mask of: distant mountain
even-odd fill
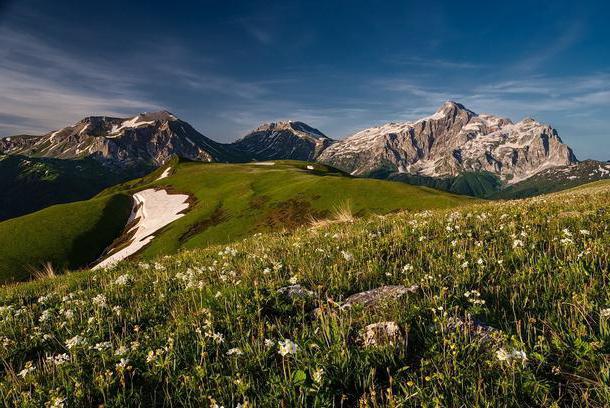
[[[87,117],[73,125],[41,136],[17,136],[0,139],[0,152],[13,155],[17,154],[32,157],[44,157],[64,159],[79,159],[90,157],[124,167],[144,163],[159,166],[174,154],[188,159],[202,161],[238,161],[242,158],[231,147],[214,141],[204,136],[187,123],[177,118],[169,112],[144,113],[130,118],[117,118],[102,116]]]
[[[331,145],[334,141],[315,128],[313,128],[302,122],[285,121],[281,122],[267,123],[262,125],[231,145],[235,149],[252,158],[258,160],[288,159],[299,160],[314,161],[327,147]]]
[[[509,119],[485,114],[478,114],[457,103],[449,101],[445,103],[432,115],[413,122],[390,123],[361,131],[327,148],[318,158],[320,162],[331,165],[355,175],[385,177],[401,174],[427,178],[451,178],[469,172],[479,173],[484,172],[496,175],[503,183],[514,184],[548,168],[575,164],[577,160],[571,149],[562,142],[555,129],[529,118],[513,124]]]
[[[67,160],[47,158],[34,158],[16,155],[0,155],[0,221],[36,211],[51,205],[89,199],[105,188],[138,176],[152,169],[148,166],[137,166],[127,169],[122,169],[104,165],[97,161],[90,158],[75,160]]]
[[[559,191],[595,181],[607,179],[610,179],[610,162],[603,162],[591,160],[586,160],[572,165],[554,167],[546,169],[538,173],[527,179],[511,185],[493,194],[489,195],[489,198],[503,198],[507,199],[516,198],[524,198],[551,192]]]
[[[17,155],[0,155],[0,221],[36,211],[51,205],[89,199],[104,189],[132,178],[138,177],[152,170],[153,166],[137,165],[127,168],[121,168],[105,165],[91,158],[74,160],[28,157]]]

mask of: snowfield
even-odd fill
[[[134,204],[131,215],[128,221],[128,225],[134,221],[137,223],[127,232],[132,236],[127,246],[112,254],[97,264],[93,269],[106,268],[112,266],[118,262],[134,254],[148,244],[154,237],[154,233],[174,221],[184,216],[182,212],[188,208],[189,204],[187,203],[188,195],[182,194],[168,194],[166,190],[147,189],[139,192],[133,195],[134,200]]]
[[[163,179],[169,176],[169,174],[172,168],[170,167],[168,167],[168,168],[164,170],[162,174],[154,181],[157,181]]]

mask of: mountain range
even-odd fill
[[[0,215],[0,220],[57,203],[89,198],[101,189],[133,177],[141,176],[166,162],[173,156],[195,161],[232,163],[289,159],[324,163],[355,176],[389,179],[481,197],[522,197],[560,189],[590,181],[610,177],[609,163],[591,161],[579,162],[570,147],[563,143],[556,129],[529,118],[514,122],[507,118],[486,114],[477,114],[457,102],[447,101],[433,114],[415,121],[393,122],[362,130],[342,140],[334,140],[317,129],[298,121],[283,121],[263,124],[233,143],[219,143],[207,137],[168,111],[144,113],[128,118],[89,116],[70,126],[41,135],[20,135],[0,138],[0,170],[4,182],[12,187],[0,193],[0,203],[18,196],[35,203],[34,208],[9,210]],[[38,193],[41,185],[67,177],[72,181],[68,190],[77,191],[69,194],[56,190],[56,194],[41,200]],[[81,188],[84,183],[91,188]]]

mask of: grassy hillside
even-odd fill
[[[146,256],[170,253],[182,248],[189,249],[220,243],[227,243],[256,233],[289,229],[311,222],[312,218],[323,219],[331,216],[337,210],[348,206],[351,212],[357,216],[386,213],[400,209],[448,208],[473,201],[467,198],[449,194],[434,190],[385,181],[353,178],[324,165],[293,161],[276,161],[273,166],[250,164],[205,164],[190,162],[179,164],[172,175],[155,183],[159,186],[166,186],[173,190],[190,194],[195,200],[187,215],[169,226],[141,255]],[[313,166],[315,170],[307,170],[308,165]]]
[[[120,171],[111,167],[105,166],[92,159],[76,160],[64,160],[44,158],[32,158],[21,156],[9,156],[0,154],[0,221],[34,212],[51,205],[89,199],[105,188],[124,181],[138,173],[147,172],[144,168],[127,171]]]
[[[424,188],[420,188],[386,181],[355,179],[323,165],[313,165],[302,162],[277,162],[272,166],[248,164],[208,164],[197,162],[180,162],[176,158],[167,165],[173,169],[169,177],[156,181],[166,168],[160,168],[146,177],[109,188],[90,201],[55,206],[33,214],[0,223],[0,281],[25,279],[29,276],[28,267],[48,260],[60,269],[66,266],[73,268],[82,267],[95,260],[106,246],[119,236],[129,213],[129,196],[139,190],[150,188],[166,188],[171,192],[190,194],[192,204],[187,215],[171,224],[156,234],[157,238],[138,255],[145,257],[174,253],[179,250],[204,247],[211,244],[226,243],[260,232],[290,229],[311,222],[312,218],[330,217],[336,208],[348,206],[358,216],[395,211],[401,209],[443,208],[456,206],[472,200]],[[315,170],[307,170],[306,165],[314,166]]]
[[[86,271],[1,289],[0,353],[3,363],[0,397],[4,405],[35,406],[60,401],[69,406],[161,406],[235,406],[248,403],[257,406],[605,406],[610,399],[610,271],[610,182],[563,193],[520,201],[477,204],[458,209],[396,214],[318,228],[302,228],[291,234],[272,233],[251,237],[235,244],[185,252],[146,263],[122,263],[110,271]],[[340,307],[349,295],[383,285],[417,285],[409,295],[371,307]],[[396,329],[394,341],[365,346],[360,336],[368,324],[391,321]],[[277,289],[295,283],[312,292],[310,296],[286,298]]]
[[[102,198],[52,206],[32,214],[8,220],[0,223],[0,282],[15,281],[29,278],[33,271],[41,269],[42,265],[50,261],[57,269],[82,267],[95,259],[122,231],[131,211],[131,198],[120,193]]]

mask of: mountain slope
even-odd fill
[[[544,170],[527,179],[517,183],[510,185],[503,189],[487,196],[487,198],[496,199],[503,199],[524,198],[542,194],[564,190],[595,181],[600,180],[610,179],[610,163],[606,163],[592,160],[585,160],[572,165],[555,167]]]
[[[105,188],[125,181],[150,170],[150,166],[137,166],[127,169],[118,169],[112,166],[106,166],[90,158],[75,160],[68,160],[44,158],[34,158],[16,155],[0,155],[0,221],[36,211],[51,205],[89,199]]]
[[[313,161],[329,146],[334,142],[318,130],[313,128],[302,122],[287,121],[287,122],[268,123],[262,125],[239,140],[231,144],[231,146],[256,160],[277,160],[279,159]]]
[[[188,159],[204,161],[240,161],[242,156],[230,147],[214,141],[204,136],[187,123],[177,118],[168,111],[141,114],[131,118],[117,118],[101,116],[87,117],[73,125],[41,136],[17,136],[0,139],[0,152],[13,155],[17,154],[34,157],[45,157],[65,159],[77,159],[92,157],[98,160],[110,162],[117,166],[126,167],[139,164],[161,165],[174,154]]]
[[[171,194],[187,194],[190,198],[185,215],[155,233],[155,238],[137,254],[146,258],[160,254],[170,254],[182,249],[190,249],[231,242],[257,233],[290,229],[311,222],[313,218],[322,219],[329,217],[337,208],[349,205],[352,212],[358,216],[386,213],[400,209],[446,208],[468,203],[474,200],[425,188],[410,186],[406,184],[379,180],[352,178],[324,165],[299,162],[281,162],[258,164],[223,164],[174,161],[143,179],[133,181],[105,190],[92,200],[69,204],[54,206],[39,212],[0,223],[0,235],[5,242],[0,242],[0,247],[6,246],[9,250],[0,253],[0,280],[28,278],[27,265],[36,264],[46,257],[37,255],[38,248],[55,248],[63,242],[70,248],[42,250],[41,254],[55,254],[47,257],[59,266],[82,267],[96,260],[104,248],[92,246],[88,259],[79,258],[80,263],[75,262],[70,247],[86,228],[64,231],[63,224],[75,218],[82,219],[91,233],[103,225],[89,219],[100,218],[101,202],[117,195],[130,197],[139,190],[164,188]],[[129,234],[121,236],[117,230],[112,239],[118,247],[130,240]],[[32,233],[38,220],[48,220],[43,234]],[[17,230],[27,231],[28,238],[23,237],[14,242],[11,236]],[[98,209],[86,216],[75,215],[89,208],[89,204]],[[31,248],[31,256],[19,258]],[[122,226],[126,225],[125,215],[122,219]]]
[[[306,227],[291,234],[275,233],[252,237],[237,243],[181,253],[144,262],[126,262],[111,270],[86,271],[0,289],[1,358],[7,374],[0,378],[0,390],[6,406],[44,406],[59,401],[67,406],[167,406],[356,407],[420,407],[442,406],[457,407],[608,406],[607,367],[609,298],[610,182],[601,182],[568,192],[515,202],[489,202],[456,209],[403,213],[314,229]]]
[[[454,102],[446,102],[432,115],[414,122],[390,123],[361,131],[331,146],[320,155],[318,160],[356,175],[404,173],[417,176],[434,177],[453,177],[465,172],[489,172],[497,175],[503,182],[511,184],[531,176],[547,168],[575,163],[576,159],[571,149],[561,141],[555,129],[530,119],[514,123],[507,119],[485,114],[477,114]]]
[[[115,194],[105,197],[65,204],[54,205],[34,213],[0,222],[0,282],[20,281],[29,278],[34,271],[40,270],[43,264],[50,262],[59,272],[65,268],[75,269],[86,265],[98,256],[123,230],[131,211],[132,199],[127,195]]]

